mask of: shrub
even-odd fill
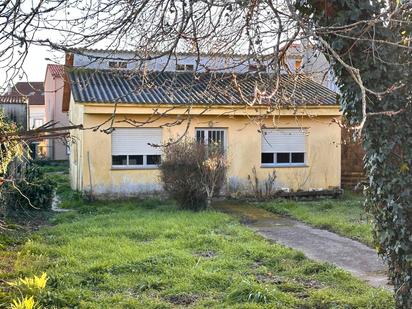
[[[164,149],[164,157],[160,167],[161,173],[161,177],[165,191],[169,193],[171,197],[175,199],[180,207],[184,209],[199,210],[205,209],[211,202],[213,197],[220,192],[225,180],[227,167],[224,154],[219,145],[210,145],[206,146],[195,141],[186,139],[179,142],[171,144]]]
[[[51,210],[54,192],[56,185],[55,181],[50,178],[39,168],[35,166],[30,166],[25,170],[21,179],[17,180],[13,183],[8,183],[4,191],[3,196],[4,205],[10,210],[30,209]]]

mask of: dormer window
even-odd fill
[[[265,72],[267,71],[267,67],[266,65],[258,64],[249,64],[249,72]]]
[[[194,65],[192,64],[176,64],[176,71],[194,71]]]
[[[109,68],[117,69],[118,68],[126,69],[127,67],[127,63],[128,65],[127,61],[109,61]]]

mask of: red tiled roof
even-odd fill
[[[47,66],[47,70],[50,70],[51,75],[55,78],[57,77],[62,78],[64,77],[64,65],[52,64],[48,64]]]
[[[44,86],[43,82],[19,82],[15,84],[15,85],[8,94],[14,96],[27,96],[28,98],[29,105],[44,105]]]
[[[27,100],[27,97],[23,96],[9,95],[1,95],[0,98],[0,103],[7,104],[26,104]]]

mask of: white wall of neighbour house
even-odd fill
[[[139,57],[133,52],[121,51],[115,52],[111,52],[96,50],[88,50],[80,54],[75,54],[73,65],[83,67],[94,69],[112,69],[109,65],[109,61],[127,61],[127,67],[124,69],[133,70],[140,70],[145,69],[149,71],[176,71],[176,64],[189,64],[194,65],[196,72],[202,73],[208,71],[214,72],[241,73],[245,73],[249,71],[249,65],[257,63],[241,55],[227,56],[217,55],[215,56],[203,55],[198,59],[197,55],[183,54],[159,56],[153,55],[153,60],[138,61]],[[286,64],[289,68],[289,71],[303,73],[322,85],[327,87],[333,91],[338,92],[338,88],[336,84],[334,75],[324,54],[309,45],[295,44],[290,47],[286,55]],[[295,66],[296,60],[301,58],[301,69],[296,71]],[[274,72],[267,60],[260,64],[268,66],[267,72]],[[286,67],[280,72],[287,73]]]
[[[287,64],[290,71],[295,72],[299,72],[304,74],[308,76],[315,81],[335,92],[340,92],[336,83],[336,79],[334,75],[329,62],[324,54],[318,50],[311,46],[306,47],[301,44],[297,44],[290,47],[287,54]],[[301,59],[300,69],[296,71],[296,60]]]
[[[34,129],[39,127],[43,125],[45,122],[45,105],[30,105],[29,108],[29,125],[30,129]]]
[[[194,55],[169,55],[157,57],[158,56],[151,56],[155,59],[149,60],[139,61],[134,52],[119,52],[113,53],[102,51],[94,51],[93,50],[83,52],[83,54],[75,54],[74,59],[73,66],[78,67],[84,67],[94,69],[110,69],[109,64],[110,61],[128,61],[127,69],[132,70],[140,70],[145,69],[149,71],[158,71],[162,70],[167,71],[176,71],[176,64],[189,64],[194,65],[196,72],[205,72],[207,71],[243,73],[248,72],[249,68],[249,61],[243,57],[239,56],[214,56],[202,55],[198,60],[198,57]]]

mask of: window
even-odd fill
[[[194,65],[192,64],[176,64],[176,71],[194,71]]]
[[[128,65],[127,61],[109,61],[109,68],[123,68],[123,69],[127,68],[127,63]]]
[[[249,64],[249,72],[265,72],[267,71],[267,67],[266,65],[258,64]]]
[[[226,148],[226,138],[225,129],[220,129],[198,128],[200,129],[196,129],[196,140],[200,143],[207,145],[212,144],[218,144],[224,152]]]
[[[263,166],[294,166],[305,165],[306,161],[306,132],[302,129],[264,129],[262,132],[262,139],[261,162]]]
[[[116,128],[112,135],[112,166],[115,168],[138,168],[157,167],[161,162],[161,148],[151,146],[151,144],[157,145],[161,144],[161,128]]]
[[[42,126],[43,124],[43,119],[34,119],[33,128],[38,128]]]

